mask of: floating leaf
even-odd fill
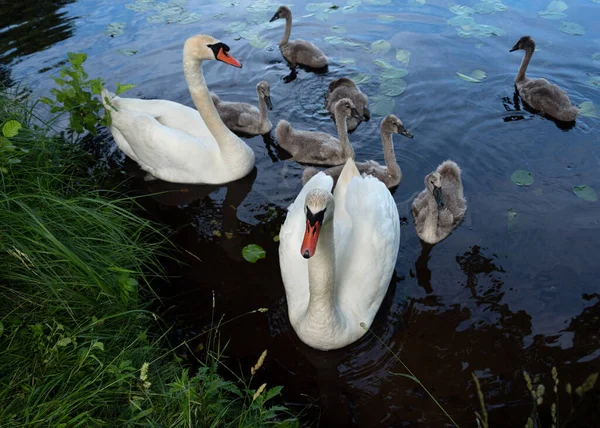
[[[532,175],[529,171],[523,170],[516,170],[511,176],[511,181],[519,186],[529,186],[534,183],[534,179]]]
[[[407,65],[409,64],[411,56],[412,55],[410,51],[403,49],[398,49],[396,52],[396,60]]]
[[[538,12],[538,16],[547,19],[558,19],[562,18],[567,15],[563,13],[568,7],[566,3],[560,0],[557,1],[553,1],[549,3],[546,10]]]
[[[581,36],[585,34],[585,32],[584,28],[580,25],[573,22],[565,21],[564,20],[561,24],[560,31],[564,32],[564,33],[577,36]]]
[[[130,3],[125,5],[125,8],[132,10],[136,12],[143,12],[153,10],[154,6],[151,2],[141,2],[137,1],[134,3]]]
[[[398,79],[404,77],[408,74],[408,70],[400,68],[390,67],[386,67],[381,71],[380,75],[380,79]]]
[[[241,31],[246,27],[246,23],[242,21],[234,21],[229,24],[225,27],[225,31],[228,33],[237,33]]]
[[[344,39],[342,37],[338,36],[329,36],[324,38],[325,41],[330,44],[335,45],[344,43]]]
[[[380,85],[380,93],[391,97],[400,95],[406,90],[407,84],[403,79],[399,78],[397,79],[385,79]]]
[[[332,26],[331,29],[332,32],[337,33],[344,33],[346,32],[346,28],[342,26]]]
[[[462,37],[481,37],[502,36],[506,33],[504,30],[498,27],[489,25],[479,24],[475,24],[471,25],[464,25],[457,29],[458,34]]]
[[[371,45],[370,49],[372,53],[377,54],[384,54],[388,52],[391,48],[391,44],[388,41],[384,40],[378,40],[374,42]]]
[[[346,58],[344,59],[339,59],[338,62],[339,64],[348,65],[352,65],[356,63],[356,60],[353,58]]]
[[[387,96],[378,95],[370,97],[369,102],[369,108],[372,114],[380,116],[385,116],[388,114],[390,114],[395,106],[395,100]]]
[[[481,83],[481,80],[474,77],[469,76],[461,73],[460,72],[456,72],[457,76],[464,80],[468,82],[475,83]]]
[[[592,101],[586,101],[581,103],[578,107],[579,111],[582,116],[596,118],[600,117],[600,116],[598,116],[596,107]]]
[[[471,16],[465,15],[458,15],[448,19],[447,23],[452,26],[458,27],[475,25],[476,24],[475,20]]]
[[[126,25],[124,22],[116,22],[108,24],[104,32],[107,35],[111,37],[116,37],[121,35],[124,33],[124,29]]]
[[[486,72],[482,70],[478,69],[472,72],[471,76],[476,79],[480,80],[480,81],[485,79],[487,76]]]
[[[251,263],[256,263],[257,261],[266,257],[266,253],[264,249],[258,245],[254,244],[249,244],[242,249],[242,255],[245,260]]]
[[[480,14],[489,14],[508,10],[508,7],[499,1],[488,1],[484,2],[480,2],[473,7],[474,12]]]
[[[471,15],[475,12],[474,11],[471,7],[464,5],[451,5],[449,8],[450,11],[455,14],[464,16]]]
[[[22,126],[20,122],[16,120],[9,120],[3,125],[2,130],[2,135],[7,138],[11,138],[17,135]]]
[[[573,187],[573,191],[577,197],[578,197],[587,201],[589,201],[594,202],[598,200],[598,196],[594,189],[586,185],[581,185],[579,186],[575,186]]]
[[[592,60],[595,61],[600,61],[600,52],[599,52],[592,54]]]
[[[147,22],[150,23],[161,23],[165,21],[165,19],[163,16],[159,15],[152,15],[147,18]]]
[[[351,80],[353,80],[355,84],[359,85],[360,84],[365,83],[370,80],[370,75],[362,74],[363,73],[359,73],[356,75],[351,77]]]
[[[201,20],[202,16],[202,14],[193,12],[186,15],[188,16],[178,21],[177,23],[181,25],[185,25],[197,22]]]
[[[118,50],[119,53],[125,56],[132,56],[138,53],[138,49],[124,48]]]
[[[511,208],[509,208],[508,211],[508,229],[511,230],[514,226],[516,222],[517,213]]]

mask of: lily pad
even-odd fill
[[[125,5],[125,8],[132,10],[135,12],[144,12],[148,11],[153,10],[154,6],[151,2],[140,2],[136,1],[135,3],[130,3]]]
[[[511,230],[514,226],[516,224],[516,220],[517,214],[512,208],[509,208],[508,211],[508,230]]]
[[[482,70],[474,70],[470,76],[459,72],[456,72],[457,76],[464,80],[468,82],[475,83],[481,83],[481,81],[487,77],[486,73]]]
[[[165,17],[160,15],[152,15],[147,18],[147,22],[150,23],[160,23],[165,22]]]
[[[237,33],[245,29],[246,25],[246,23],[242,21],[234,21],[229,24],[225,27],[225,31],[228,33]]]
[[[501,28],[491,25],[477,24],[472,25],[464,25],[457,29],[458,34],[462,37],[480,37],[503,36],[506,32]]]
[[[382,95],[376,95],[369,98],[369,108],[372,114],[380,116],[385,116],[391,113],[395,106],[395,100],[390,97]]]
[[[202,18],[202,14],[193,12],[188,14],[185,18],[183,18],[177,22],[178,24],[183,25],[189,24],[197,22]]]
[[[573,186],[573,191],[577,197],[578,197],[587,201],[589,201],[593,202],[598,201],[598,196],[595,190],[592,188],[586,185],[582,185],[578,186]]]
[[[338,36],[328,36],[323,39],[326,41],[326,42],[332,45],[335,45],[344,43],[344,39],[342,37]]]
[[[410,61],[411,55],[412,55],[410,51],[403,49],[397,49],[396,54],[396,60],[406,65],[408,65]]]
[[[475,12],[474,9],[468,6],[464,5],[450,5],[449,10],[453,13],[457,15],[466,16],[471,15]]]
[[[16,120],[8,120],[2,127],[2,135],[7,138],[11,138],[16,136],[21,128],[22,128],[22,126],[20,122]]]
[[[406,90],[407,84],[403,79],[400,78],[396,79],[384,79],[380,85],[380,93],[384,95],[392,97],[397,96],[401,94]]]
[[[258,245],[254,244],[249,244],[242,249],[242,255],[245,260],[251,263],[256,263],[257,261],[266,257],[266,253],[264,249]]]
[[[358,73],[358,74],[351,77],[350,77],[354,82],[357,85],[364,83],[365,83],[370,80],[371,76],[366,74]]]
[[[381,71],[380,75],[380,79],[398,79],[404,77],[409,74],[408,70],[402,68],[390,67],[386,67]]]
[[[384,54],[388,52],[391,48],[391,44],[388,41],[384,40],[378,40],[374,42],[371,45],[370,49],[372,53],[377,54]]]
[[[600,52],[597,52],[592,55],[592,60],[595,61],[600,61]]]
[[[353,58],[343,58],[345,59],[340,59],[337,61],[339,64],[348,65],[354,65],[356,62],[357,61]]]
[[[585,34],[585,29],[580,25],[573,22],[567,21],[563,21],[561,24],[560,31],[564,32],[564,33],[577,36],[581,36]]]
[[[104,32],[107,35],[111,37],[116,37],[121,35],[124,33],[124,29],[126,25],[126,23],[122,22],[116,22],[108,24]]]
[[[118,50],[119,53],[125,56],[132,56],[138,53],[138,50],[136,49],[127,48],[123,48]]]
[[[344,33],[346,32],[346,28],[342,26],[332,26],[331,29],[332,32],[337,33]]]
[[[562,18],[566,16],[563,12],[568,9],[568,5],[564,1],[560,0],[556,0],[549,3],[546,10],[538,12],[538,16],[547,19],[558,19]]]
[[[458,27],[475,25],[476,24],[475,20],[471,16],[465,15],[457,15],[447,20],[447,23],[452,26]]]
[[[480,14],[489,14],[497,12],[500,12],[508,10],[507,6],[503,4],[499,1],[488,1],[477,3],[473,8],[474,12]]]
[[[581,103],[578,107],[580,114],[585,117],[589,117],[596,118],[600,117],[597,112],[597,111],[596,107],[592,101],[586,101]]]
[[[516,170],[511,176],[511,181],[519,186],[529,186],[534,183],[534,179],[532,175],[529,171],[523,170]]]

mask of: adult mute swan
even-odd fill
[[[241,64],[229,54],[230,47],[209,35],[196,35],[186,40],[183,51],[183,68],[190,93],[197,110],[168,100],[147,100],[117,97],[106,90],[102,91],[102,102],[111,113],[112,121],[110,129],[118,147],[152,176],[170,182],[220,184],[236,180],[248,174],[254,167],[255,157],[251,148],[225,126],[214,106],[202,73],[202,60],[217,60],[241,69]]]
[[[568,122],[574,121],[578,115],[579,111],[571,102],[566,92],[556,85],[552,84],[543,78],[533,79],[526,77],[526,71],[535,49],[535,41],[529,36],[523,36],[509,51],[524,50],[525,54],[515,80],[515,84],[521,98],[534,109],[539,111],[561,121]]]
[[[332,196],[333,179],[321,172],[314,176],[303,188],[288,210],[288,214],[279,234],[280,240],[279,255],[281,272],[286,294],[290,323],[301,340],[308,345],[319,350],[332,350],[351,344],[363,336],[366,331],[359,324],[371,325],[385,295],[396,263],[400,240],[399,214],[393,198],[383,183],[371,176],[361,177],[352,159],[348,159]]]

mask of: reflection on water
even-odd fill
[[[600,190],[600,118],[581,116],[569,130],[521,106],[513,81],[520,63],[507,53],[516,39],[529,32],[538,42],[539,51],[528,72],[533,77],[545,77],[565,89],[576,104],[589,100],[600,106],[600,94],[589,78],[598,74],[598,61],[592,58],[600,49],[599,4],[585,0],[571,0],[560,20],[543,19],[536,14],[548,7],[548,1],[506,2],[507,11],[470,14],[480,31],[501,28],[494,37],[460,37],[465,30],[447,23],[456,16],[447,0],[421,2],[349,1],[330,11],[306,0],[295,3],[292,37],[312,40],[331,60],[328,72],[319,74],[299,69],[294,80],[283,82],[290,71],[277,46],[283,27],[266,23],[279,4],[264,1],[206,2],[188,2],[186,8],[207,18],[200,26],[148,22],[149,13],[138,13],[120,3],[100,6],[91,0],[81,0],[71,4],[54,2],[47,22],[41,10],[30,10],[31,18],[2,16],[5,29],[19,28],[18,22],[41,22],[44,31],[68,36],[69,16],[79,16],[73,37],[34,55],[17,57],[34,51],[28,34],[4,31],[0,35],[5,50],[22,45],[24,49],[8,51],[1,62],[10,61],[12,79],[22,79],[64,59],[67,50],[88,52],[87,72],[106,81],[138,84],[130,96],[168,99],[192,106],[181,68],[181,45],[186,38],[202,30],[230,44],[233,55],[245,65],[239,70],[209,61],[203,66],[208,87],[229,99],[255,103],[257,81],[269,81],[274,109],[268,113],[273,124],[284,118],[297,127],[335,133],[335,126],[323,104],[329,82],[345,75],[362,79],[361,88],[371,99],[372,120],[361,124],[350,137],[358,160],[374,159],[383,164],[379,126],[387,105],[414,134],[414,140],[395,142],[396,155],[403,172],[403,181],[392,193],[403,221],[400,251],[390,288],[369,334],[353,345],[325,354],[300,343],[289,323],[279,268],[277,236],[289,205],[300,190],[303,167],[292,161],[270,134],[246,139],[256,154],[256,170],[246,178],[224,186],[179,186],[161,182],[145,182],[137,167],[117,153],[112,143],[93,142],[98,158],[133,177],[133,187],[151,197],[142,199],[152,217],[176,230],[173,240],[183,251],[184,264],[164,261],[173,283],[169,310],[164,315],[195,332],[211,324],[213,291],[216,304],[214,319],[228,319],[265,306],[270,312],[251,314],[222,327],[222,337],[230,339],[227,351],[229,367],[250,367],[266,347],[270,354],[256,381],[283,385],[285,402],[303,415],[305,424],[366,427],[443,426],[449,422],[417,383],[400,375],[405,368],[381,343],[378,336],[417,376],[461,426],[476,426],[474,412],[480,410],[471,372],[479,377],[492,426],[523,426],[533,407],[521,371],[537,374],[550,392],[550,369],[556,365],[562,385],[579,385],[600,365],[599,302],[596,256],[600,239],[600,204],[576,198],[572,187],[584,184]],[[415,232],[409,206],[423,186],[423,177],[448,157],[460,164],[469,209],[462,225],[435,247],[422,245]],[[600,426],[596,387],[593,398],[583,401],[573,416],[568,416],[569,397],[560,389],[561,419],[569,426]],[[382,61],[398,69],[405,68],[406,91],[396,96],[381,80]],[[241,258],[241,249],[247,244],[260,244],[268,257],[251,265]],[[535,179],[531,186],[517,187],[509,178],[516,169],[529,170]],[[579,38],[560,31],[561,20],[576,22],[586,30]],[[125,34],[112,38],[102,34],[110,22],[126,22]],[[488,75],[481,83],[466,82],[455,75],[481,69]],[[542,426],[550,426],[550,401],[538,407]],[[46,93],[52,85],[48,78],[33,83],[37,93]],[[464,1],[473,10],[486,10],[493,2]],[[401,50],[411,51],[409,62],[401,62],[396,55]],[[123,56],[121,49],[138,49],[134,56]],[[35,46],[49,46],[53,35]]]
[[[72,18],[68,17],[68,13],[64,8],[75,0],[42,0],[37,2],[4,1],[0,3],[1,12],[0,17],[0,63],[7,64],[14,60],[46,49],[61,41],[73,36],[73,27]]]

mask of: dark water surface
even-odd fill
[[[276,45],[283,32],[283,22],[267,23],[279,4],[271,1],[232,0],[179,2],[197,23],[152,23],[157,10],[135,12],[123,1],[42,2],[35,8],[16,2],[1,1],[0,70],[4,80],[22,80],[38,94],[47,93],[68,51],[83,51],[89,55],[85,70],[114,87],[115,82],[137,84],[128,96],[169,99],[192,106],[180,63],[183,40],[196,33],[208,33],[230,45],[232,54],[244,64],[241,70],[214,62],[204,62],[207,85],[224,99],[256,102],[255,84],[263,79],[270,83],[273,104],[272,123],[285,118],[297,127],[336,132],[333,123],[323,109],[323,96],[331,79],[343,76],[370,76],[361,86],[374,105],[383,90],[376,59],[406,70],[407,89],[397,97],[381,98],[415,136],[413,140],[395,136],[395,148],[405,178],[393,194],[403,218],[401,244],[393,281],[371,329],[419,378],[461,426],[475,426],[474,412],[479,410],[472,372],[479,376],[492,426],[524,426],[533,405],[521,371],[528,371],[546,385],[546,401],[538,408],[543,426],[550,426],[551,368],[559,371],[561,421],[570,410],[564,384],[580,385],[589,374],[600,369],[600,307],[598,253],[600,238],[600,203],[578,199],[572,187],[585,184],[600,191],[600,118],[581,116],[569,130],[515,106],[513,82],[523,52],[507,52],[522,35],[529,34],[539,43],[528,74],[546,78],[566,89],[575,105],[590,100],[600,109],[600,3],[588,0],[567,1],[564,16],[546,20],[537,14],[548,7],[548,1],[504,1],[507,10],[471,15],[476,23],[497,27],[491,37],[469,35],[471,28],[448,25],[450,1],[338,1],[339,10],[295,1],[293,36],[313,40],[331,59],[328,73],[319,75],[303,71],[288,85],[282,81],[289,71]],[[415,382],[391,373],[406,373],[401,363],[371,334],[345,349],[325,353],[313,350],[299,341],[289,324],[275,238],[285,217],[285,209],[300,191],[302,167],[287,157],[269,136],[247,139],[256,154],[256,170],[246,178],[222,187],[182,186],[159,182],[147,184],[129,161],[123,165],[143,193],[174,189],[147,202],[154,216],[179,230],[174,241],[189,254],[188,266],[171,270],[176,296],[165,316],[199,332],[210,323],[214,290],[216,319],[229,319],[264,306],[270,311],[248,315],[221,327],[222,337],[230,339],[227,353],[229,366],[247,371],[264,349],[270,350],[265,367],[257,376],[257,384],[284,385],[284,401],[298,412],[311,403],[303,421],[324,426],[443,426],[449,421]],[[461,164],[468,207],[465,221],[450,237],[432,248],[421,248],[410,213],[410,203],[423,187],[423,177],[448,157]],[[373,159],[383,162],[379,133],[380,104],[370,122],[361,124],[350,137],[358,160]],[[568,426],[600,426],[598,387],[586,397]],[[268,255],[254,265],[242,260],[241,248],[250,243],[262,245]],[[532,172],[535,181],[530,187],[517,187],[509,177],[518,168]],[[480,84],[461,80],[455,72],[469,74],[478,68],[488,73]],[[124,34],[111,38],[104,33],[108,23],[125,22]],[[585,34],[577,36],[559,30],[564,20],[582,26]],[[412,52],[407,66],[396,59],[397,48]],[[494,4],[464,0],[466,5],[485,12]],[[133,57],[121,54],[120,49],[139,50]],[[509,226],[509,208],[518,214]],[[113,154],[115,146],[102,149]]]

